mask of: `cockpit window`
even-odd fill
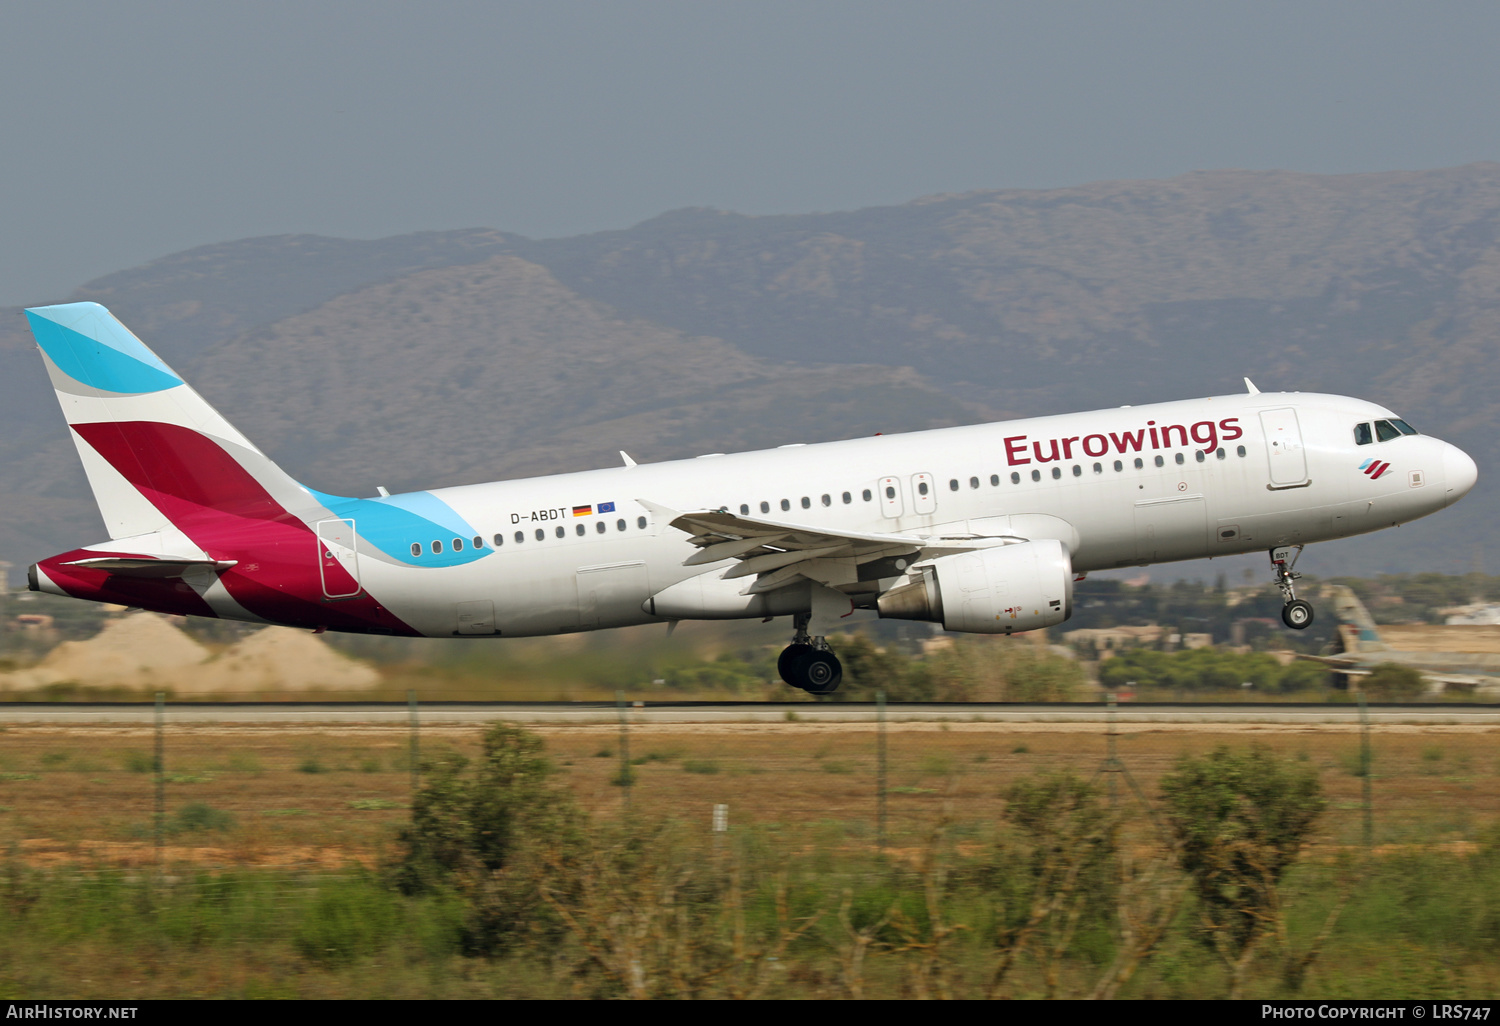
[[[1363,445],[1372,444],[1374,440],[1371,425],[1368,423],[1362,423],[1355,426],[1354,431],[1354,437],[1357,445]]]
[[[1402,419],[1392,419],[1391,423],[1400,430],[1402,434],[1409,435],[1416,435],[1419,433]]]
[[[1400,436],[1400,431],[1389,422],[1384,420],[1379,420],[1375,422],[1375,427],[1379,441],[1383,442],[1391,440]]]

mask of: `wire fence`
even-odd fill
[[[1484,716],[1452,716],[1445,722],[1373,722],[1369,715],[1343,722],[1128,722],[1110,712],[1102,720],[1002,722],[958,718],[877,700],[862,719],[824,720],[790,708],[775,722],[669,722],[620,694],[615,709],[588,722],[530,724],[543,739],[557,776],[592,814],[670,816],[710,835],[748,829],[809,830],[881,849],[908,849],[939,820],[978,834],[1004,818],[1010,789],[1023,777],[1066,771],[1091,782],[1148,834],[1162,779],[1186,756],[1256,744],[1314,769],[1328,803],[1312,844],[1332,849],[1474,844],[1500,814],[1500,728]],[[0,847],[36,865],[89,861],[141,865],[180,862],[312,867],[375,866],[388,857],[427,767],[444,758],[476,758],[485,725],[433,714],[410,696],[404,720],[332,722],[310,709],[301,722],[258,722],[252,709],[194,719],[159,697],[150,722],[6,722],[0,733]]]

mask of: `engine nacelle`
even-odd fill
[[[1037,540],[942,557],[912,568],[916,575],[877,599],[880,617],[940,622],[949,631],[995,634],[1009,634],[1051,626],[1067,620],[1071,614],[1074,577],[1068,547],[1057,540]]]

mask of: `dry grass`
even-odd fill
[[[229,829],[171,832],[163,854],[170,862],[315,867],[376,863],[405,816],[410,786],[405,729],[368,727],[177,727],[167,732],[165,802],[170,826],[187,803],[202,803],[234,817]],[[784,724],[632,726],[629,738],[635,807],[708,825],[714,804],[728,804],[731,825],[838,823],[847,835],[873,838],[876,813],[876,735],[867,725]],[[113,726],[13,726],[0,733],[0,845],[36,865],[81,860],[125,865],[154,858],[154,777],[150,769],[151,731]],[[910,844],[946,813],[954,822],[993,823],[1001,816],[1004,791],[1019,774],[1067,767],[1088,775],[1105,760],[1106,738],[1098,726],[963,724],[895,724],[888,735],[888,816],[892,842]],[[1500,816],[1500,729],[1405,725],[1376,732],[1373,788],[1377,840],[1384,844],[1464,842]],[[1117,737],[1118,756],[1146,794],[1154,796],[1158,779],[1182,754],[1253,741],[1316,766],[1330,803],[1313,844],[1338,847],[1358,842],[1362,820],[1357,733],[1341,728],[1133,728]],[[560,774],[589,811],[611,816],[623,807],[617,727],[539,727]],[[481,727],[425,727],[422,748],[475,751]],[[1125,781],[1116,779],[1121,801],[1132,801]]]

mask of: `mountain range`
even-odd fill
[[[1319,547],[1319,568],[1334,573],[1473,569],[1500,530],[1490,519],[1500,422],[1495,366],[1500,333],[1500,163],[1428,171],[1326,176],[1276,171],[1212,171],[1157,181],[1105,182],[1065,189],[980,191],[844,213],[752,217],[706,209],[676,210],[625,230],[541,241],[490,229],[429,232],[365,241],[301,235],[255,238],[195,248],[95,280],[52,302],[89,299],[104,303],[288,471],[321,490],[356,495],[612,465],[623,448],[639,461],[1238,391],[1247,375],[1261,388],[1354,394],[1386,404],[1418,427],[1464,446],[1481,465],[1481,486],[1455,510],[1400,530]],[[19,309],[0,309],[0,558],[18,565],[103,536],[103,530]]]

